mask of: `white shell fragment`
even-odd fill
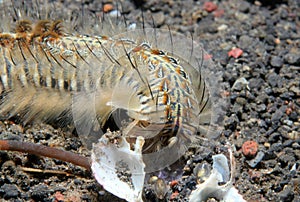
[[[197,202],[206,201],[210,197],[216,198],[219,200],[226,202],[246,202],[238,192],[236,188],[232,184],[233,166],[231,166],[231,172],[229,171],[229,167],[227,162],[227,158],[223,154],[213,155],[213,169],[208,179],[204,183],[197,185],[197,189],[192,192],[189,198],[189,202]],[[233,165],[233,160],[231,157],[231,165]],[[219,185],[219,183],[226,183],[223,185]]]
[[[243,77],[238,79],[237,79],[234,84],[233,83],[232,89],[237,89],[239,85],[240,85],[245,88],[245,89],[250,90],[249,85],[249,81],[248,81]]]
[[[92,170],[96,179],[104,188],[106,190],[113,194],[130,202],[138,202],[142,201],[142,194],[145,176],[145,172],[144,171],[145,165],[142,159],[142,153],[141,153],[144,142],[144,138],[140,136],[136,140],[135,147],[134,151],[130,149],[130,145],[124,137],[120,137],[118,143],[112,142],[109,139],[106,135],[103,135],[97,144],[94,143],[91,157],[92,159]]]
[[[120,136],[114,139],[109,135],[105,134],[101,138],[98,143],[93,145],[92,156],[92,170],[96,179],[104,188],[104,189],[120,198],[124,199],[130,202],[142,202],[142,195],[146,173],[145,170],[145,164],[142,155],[142,148],[145,142],[142,136],[137,137],[134,146],[134,151],[130,146],[130,145],[124,137]],[[215,198],[221,201],[228,202],[246,202],[233,185],[233,179],[235,168],[235,164],[231,150],[230,150],[230,167],[229,167],[227,158],[223,154],[213,155],[213,168],[210,175],[206,181],[198,185],[196,190],[192,191],[189,197],[189,202],[198,202],[205,201],[210,198]]]

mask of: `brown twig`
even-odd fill
[[[89,158],[82,156],[79,155],[72,152],[66,151],[59,149],[46,146],[32,143],[18,141],[10,140],[0,140],[0,150],[15,151],[26,153],[53,158],[67,162],[69,162],[75,165],[77,165],[89,170],[91,169],[90,164]]]

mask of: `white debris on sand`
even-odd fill
[[[189,197],[189,202],[198,202],[205,201],[209,198],[215,198],[221,201],[228,202],[247,202],[243,198],[238,192],[238,191],[233,185],[232,179],[234,172],[234,164],[232,154],[230,159],[231,165],[231,173],[229,170],[228,160],[223,154],[213,155],[213,169],[208,179],[204,182],[198,185],[197,184],[197,189],[193,191]],[[220,182],[224,185],[219,185]]]
[[[142,194],[145,176],[145,172],[144,171],[145,165],[142,159],[142,148],[144,143],[144,139],[141,136],[136,139],[135,145],[135,149],[131,151],[130,145],[124,137],[119,137],[119,140],[115,142],[111,142],[109,138],[105,134],[99,141],[98,143],[93,146],[92,156],[92,164],[91,168],[97,181],[108,191],[113,194],[128,201],[133,202],[142,202]]]

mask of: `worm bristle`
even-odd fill
[[[214,102],[211,98],[211,86],[206,84],[208,77],[206,66],[214,66],[204,60],[204,49],[192,38],[188,39],[183,35],[171,31],[170,27],[166,30],[160,30],[146,27],[145,19],[143,13],[141,29],[127,30],[127,20],[119,17],[115,18],[102,15],[98,15],[91,11],[80,9],[66,15],[62,6],[54,12],[55,2],[51,3],[39,1],[35,4],[31,2],[27,5],[13,0],[10,5],[1,5],[5,11],[0,13],[5,22],[1,24],[0,43],[0,88],[2,95],[0,106],[0,116],[7,118],[18,116],[25,123],[33,121],[56,121],[62,117],[66,119],[65,123],[75,122],[76,127],[86,135],[92,131],[93,124],[100,125],[94,128],[102,128],[114,111],[120,109],[125,110],[130,118],[129,123],[118,125],[119,129],[125,129],[127,136],[134,137],[145,132],[149,137],[145,144],[145,151],[152,152],[169,144],[172,137],[179,135],[183,142],[192,142],[199,131],[202,135],[215,131],[215,127],[210,127],[215,115],[212,106]],[[152,128],[144,127],[152,124],[156,126]],[[153,128],[161,130],[153,132]],[[155,24],[152,17],[152,26]]]

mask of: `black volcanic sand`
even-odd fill
[[[239,0],[215,1],[218,7],[216,12],[208,12],[203,9],[204,1],[194,1],[190,0],[182,1],[166,0],[162,1],[148,0],[142,3],[130,1],[121,1],[124,13],[129,21],[141,21],[140,6],[144,6],[144,16],[153,16],[156,25],[160,28],[166,28],[169,24],[171,29],[189,35],[193,32],[194,40],[201,42],[214,61],[216,72],[223,72],[223,92],[230,102],[225,118],[222,135],[216,140],[203,141],[202,145],[190,149],[184,160],[186,164],[182,178],[178,180],[178,184],[168,191],[166,195],[166,202],[173,196],[175,201],[187,201],[186,197],[196,185],[195,167],[203,162],[212,163],[211,156],[217,153],[222,153],[227,142],[233,145],[236,164],[235,181],[235,186],[247,201],[300,201],[300,139],[299,135],[300,93],[299,85],[300,81],[300,0],[254,1]],[[0,197],[2,201],[123,201],[105,191],[93,178],[91,173],[74,165],[57,160],[22,153],[0,151]],[[88,151],[83,147],[78,137],[68,130],[44,124],[22,126],[10,121],[1,121],[0,126],[0,133],[1,139],[11,139],[37,143],[60,148],[87,156]],[[248,140],[254,140],[258,145],[259,156],[254,157],[254,161],[244,156],[241,150],[243,143]],[[69,11],[81,9],[81,1],[65,1],[57,4]],[[83,2],[83,6],[96,13],[100,13],[102,4],[87,0]],[[234,47],[240,48],[244,53],[237,58],[229,57],[228,52]],[[145,193],[149,201],[159,201],[150,190]],[[235,83],[239,78],[244,78],[249,84]],[[25,168],[40,169],[40,172],[26,171]],[[57,174],[52,171],[64,171],[68,173]],[[146,21],[151,23],[151,18],[145,17]],[[173,192],[179,193],[175,198]]]

